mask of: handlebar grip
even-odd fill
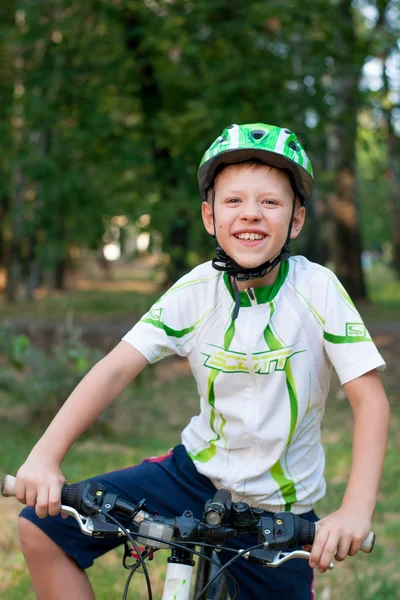
[[[365,553],[371,553],[374,547],[376,537],[373,531],[371,531],[366,538],[363,543],[361,547],[361,551]]]
[[[10,475],[5,475],[2,481],[1,486],[1,492],[2,496],[6,497],[10,497],[15,496],[15,487],[16,481],[15,477],[14,477]]]
[[[76,484],[68,485],[64,484],[62,489],[61,496],[61,504],[63,504],[75,508],[79,511],[80,506],[79,503],[81,499],[81,495],[82,489],[85,484],[79,483],[81,484]],[[15,496],[16,477],[10,475],[5,475],[2,481],[1,486],[1,495],[4,497],[11,497]]]
[[[82,491],[86,484],[83,482],[79,483],[70,485],[64,484],[61,491],[61,504],[76,509],[79,513],[82,509],[81,507]]]
[[[302,546],[311,545],[313,544],[316,535],[317,529],[316,524],[307,520],[303,518],[299,518],[299,531],[298,544]]]

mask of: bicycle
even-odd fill
[[[193,555],[199,556],[201,560],[195,584],[194,600],[206,600],[211,597],[206,594],[225,571],[232,578],[235,589],[233,600],[238,596],[238,584],[226,569],[235,561],[242,558],[263,566],[275,568],[294,558],[309,559],[309,552],[297,549],[289,552],[283,550],[313,544],[317,525],[289,512],[277,513],[271,517],[263,515],[263,509],[252,508],[245,502],[232,502],[230,492],[223,489],[217,491],[214,497],[205,504],[202,520],[196,519],[188,509],[180,516],[169,518],[147,512],[144,498],[136,506],[113,493],[108,493],[104,486],[96,482],[87,481],[62,487],[61,511],[74,517],[83,533],[95,537],[126,536],[123,565],[130,570],[124,589],[123,600],[127,598],[129,585],[136,570],[141,566],[145,576],[149,600],[152,600],[151,584],[145,559],[151,560],[155,552],[161,549],[170,549],[162,600],[189,600],[194,565]],[[258,535],[258,544],[240,551],[229,549],[236,554],[222,567],[215,558],[216,551],[226,549],[223,545],[227,539],[247,534]],[[1,483],[2,496],[15,496],[15,478],[7,474]],[[362,551],[369,553],[374,548],[375,536],[371,531],[362,545]],[[213,591],[212,600],[226,600],[227,588],[222,585]],[[122,515],[129,520],[129,529],[120,523],[114,515]],[[135,560],[130,566],[127,561],[131,558]],[[196,550],[195,546],[203,548],[203,552]],[[211,565],[214,570],[208,569],[206,565]],[[335,568],[332,562],[329,569]],[[139,548],[139,544],[143,544],[144,548]]]

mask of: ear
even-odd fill
[[[294,239],[298,237],[303,227],[305,219],[306,211],[305,206],[301,206],[295,210],[291,231],[290,239]]]
[[[203,201],[202,206],[202,216],[204,225],[206,230],[210,235],[214,236],[215,234],[214,228],[213,213],[212,207],[210,203],[206,201]]]

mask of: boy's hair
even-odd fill
[[[246,161],[235,163],[226,163],[221,165],[217,170],[211,187],[208,189],[206,199],[209,204],[212,204],[213,192],[216,183],[221,173],[227,169],[240,169],[244,168],[249,169],[256,169],[260,167],[265,167],[270,170],[276,171],[281,176],[287,179],[290,184],[296,200],[296,205],[301,204],[301,200],[296,189],[293,177],[289,171],[285,169],[280,169],[256,159],[251,159]]]

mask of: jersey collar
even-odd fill
[[[289,270],[289,261],[287,260],[280,263],[277,277],[273,285],[260,287],[251,288],[256,300],[257,304],[264,304],[270,302],[276,297],[286,278]],[[250,307],[252,303],[247,292],[244,290],[240,292],[240,307]],[[228,290],[233,300],[235,300],[235,297],[229,275],[225,272],[223,275],[223,279]]]

